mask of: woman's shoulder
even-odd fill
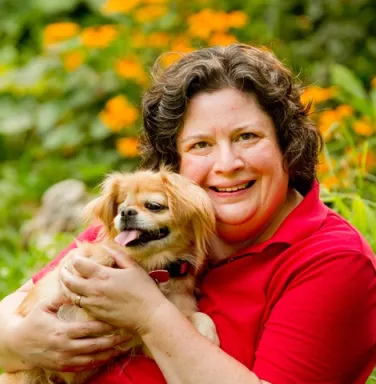
[[[318,228],[305,238],[300,239],[286,250],[284,260],[289,259],[289,275],[300,276],[321,274],[325,275],[329,273],[340,273],[344,275],[351,275],[355,269],[359,269],[359,277],[361,278],[360,270],[366,275],[374,275],[376,271],[376,260],[375,255],[371,247],[363,235],[352,225],[337,213],[330,209],[328,209],[326,217]]]
[[[328,209],[328,214],[320,227],[316,232],[312,234],[312,241],[321,244],[324,252],[349,253],[359,254],[371,259],[371,261],[375,261],[375,256],[370,245],[362,233],[349,222],[332,209]]]

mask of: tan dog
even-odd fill
[[[89,203],[85,210],[85,214],[89,219],[99,221],[102,225],[98,240],[94,243],[79,243],[78,248],[71,251],[63,258],[55,270],[49,273],[38,282],[29,293],[19,308],[19,314],[25,317],[40,299],[48,297],[62,297],[62,292],[58,275],[61,267],[75,254],[88,257],[103,265],[114,266],[114,259],[109,256],[103,256],[104,252],[98,252],[97,248],[104,244],[111,247],[121,247],[155,279],[164,295],[186,315],[200,332],[215,344],[219,344],[215,326],[210,317],[197,311],[196,302],[194,297],[195,277],[204,265],[208,239],[215,229],[215,219],[210,200],[206,193],[198,186],[177,174],[163,170],[159,172],[143,171],[128,174],[114,173],[107,177],[103,183],[101,196]],[[44,384],[64,381],[68,384],[81,384],[96,371],[91,370],[79,373],[60,373],[37,369],[0,375],[0,384]],[[61,307],[57,314],[60,319],[85,321],[93,319],[84,310],[72,303]],[[149,353],[136,333],[131,341],[121,346],[125,352],[137,346],[141,346],[146,354]]]

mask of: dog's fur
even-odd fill
[[[103,265],[114,266],[114,259],[101,250],[99,253],[97,248],[104,244],[113,248],[118,246],[148,272],[158,269],[163,269],[167,264],[185,259],[190,264],[188,276],[172,278],[167,282],[159,284],[161,292],[185,314],[200,332],[214,343],[219,344],[214,323],[208,316],[197,311],[194,295],[195,277],[203,268],[209,236],[214,232],[215,220],[210,200],[204,191],[198,186],[177,174],[162,168],[161,172],[143,171],[132,173],[112,173],[103,182],[101,196],[89,203],[85,210],[86,217],[93,223],[93,219],[102,225],[97,241],[93,243],[77,243],[78,247],[67,254],[55,269],[42,278],[32,289],[19,307],[18,312],[21,316],[26,316],[39,300],[48,297],[62,297],[62,292],[58,275],[61,268],[75,253],[89,258]],[[0,384],[50,384],[62,380],[68,384],[81,384],[96,371],[91,370],[78,373],[59,373],[36,368],[28,371],[0,375]],[[115,243],[114,238],[125,228],[152,230],[168,228],[169,233],[166,237],[138,245],[125,244],[125,247]],[[57,314],[59,318],[68,321],[87,321],[92,319],[85,310],[71,303],[60,308]],[[131,341],[120,346],[125,352],[138,346],[142,347],[145,353],[150,355],[139,336],[135,334]],[[158,211],[158,206],[150,206],[150,202],[159,204],[164,207]]]

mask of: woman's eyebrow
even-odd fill
[[[185,138],[179,141],[182,143],[184,143],[188,141],[195,140],[200,140],[208,138],[208,135],[202,134],[195,134],[197,135],[192,135]]]
[[[245,124],[238,127],[232,130],[231,131],[232,136],[233,135],[238,133],[246,129],[250,129],[255,130],[258,128],[262,128],[264,124],[260,123],[256,125],[254,124]],[[201,140],[206,139],[210,136],[209,135],[202,133],[201,134],[197,134],[185,137],[185,138],[180,140],[181,145],[182,144],[188,141],[197,140]]]

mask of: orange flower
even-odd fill
[[[122,156],[127,157],[135,157],[139,155],[139,149],[138,151],[139,145],[139,141],[135,138],[131,137],[127,137],[125,138],[120,138],[116,140],[116,147],[118,151]]]
[[[180,52],[189,52],[193,51],[193,47],[191,45],[190,39],[186,36],[182,35],[178,35],[180,36],[175,37],[171,43],[171,51]]]
[[[237,42],[237,40],[235,36],[231,35],[232,34],[217,32],[219,33],[215,33],[210,37],[209,42],[209,44],[214,46],[215,45],[224,46],[232,44],[236,42]]]
[[[109,45],[117,36],[118,32],[115,26],[111,25],[101,25],[103,26],[90,27],[86,28],[81,34],[81,38],[83,45],[84,45],[90,48],[103,48]]]
[[[43,41],[45,45],[49,45],[57,43],[68,39],[73,37],[77,35],[79,31],[79,27],[76,23],[68,22],[57,23],[51,24],[46,27],[43,32]]]
[[[322,180],[322,182],[325,186],[326,188],[330,190],[335,189],[339,186],[340,182],[339,178],[336,176],[332,175],[332,176],[327,177]]]
[[[330,168],[329,169],[329,164],[326,162],[320,162],[317,167],[317,170],[319,174],[323,174],[328,172]]]
[[[371,136],[374,132],[375,131],[372,125],[369,120],[370,119],[365,118],[364,119],[356,121],[353,126],[354,130],[358,135],[365,136]]]
[[[248,22],[248,18],[247,14],[242,11],[233,11],[227,15],[227,23],[229,27],[236,28],[241,28],[245,26]]]
[[[371,82],[371,86],[374,88],[376,88],[376,76],[372,78]]]
[[[101,6],[101,11],[106,14],[117,13],[124,13],[126,14],[130,12],[141,3],[141,0],[108,0]]]
[[[104,110],[100,114],[99,116],[103,123],[109,127],[113,132],[118,132],[124,127],[129,126],[135,123],[139,115],[138,109],[129,103],[127,99],[122,95],[118,95],[107,102]]]
[[[332,97],[333,97],[335,90],[332,86],[332,88],[323,88],[316,86],[310,86],[305,89],[301,96],[301,100],[304,105],[307,105],[310,100],[314,103],[320,103],[328,100]]]
[[[240,28],[246,25],[248,21],[248,16],[242,11],[235,11],[228,13],[221,11],[217,11],[207,8],[206,8],[192,15],[188,18],[189,34],[194,37],[198,37],[202,39],[208,39],[213,32],[225,34],[230,28]]]
[[[206,8],[197,13],[193,14],[188,18],[189,34],[194,37],[198,37],[204,39],[208,39],[213,31],[226,32],[229,27],[227,21],[227,14],[224,12],[217,12],[211,9]]]
[[[134,13],[134,18],[140,23],[144,23],[153,21],[157,19],[159,19],[167,13],[168,13],[168,9],[166,6],[162,5],[151,5],[149,6],[145,6],[136,10]]]
[[[146,84],[148,79],[146,74],[139,60],[135,59],[127,58],[123,58],[125,59],[118,60],[115,65],[116,72],[122,77],[128,79],[132,79],[141,84]]]
[[[169,52],[161,56],[160,61],[161,66],[165,68],[169,66],[175,62],[182,58],[183,53],[173,52]]]
[[[346,150],[346,162],[351,165],[350,166],[354,167],[359,168],[359,169],[363,167],[363,160],[365,163],[365,171],[368,172],[374,171],[372,170],[376,168],[376,154],[371,151],[372,150],[367,151],[366,155],[364,160],[364,154],[362,153],[362,149],[351,148],[350,150]]]
[[[352,116],[354,114],[354,110],[351,106],[343,104],[337,107],[336,110],[337,113],[340,118],[344,118]]]
[[[141,32],[133,32],[132,35],[132,39],[131,41],[134,47],[139,48],[143,48],[148,46],[148,36],[144,34]]]
[[[63,62],[64,68],[68,71],[73,71],[80,67],[84,60],[84,56],[82,52],[78,51],[73,51],[69,53],[68,53],[63,56]]]
[[[170,40],[170,36],[166,33],[162,32],[152,32],[148,37],[147,42],[148,40],[148,45],[152,47],[156,47],[159,48],[167,46]]]
[[[370,151],[368,151],[366,156],[365,163],[365,170],[368,172],[370,172],[376,169],[376,154]]]
[[[339,123],[340,118],[335,110],[325,110],[319,115],[318,122],[318,126],[321,132],[323,133],[324,137],[327,136],[331,136],[329,132],[334,124]]]
[[[144,0],[143,2],[146,4],[150,5],[165,4],[169,1],[167,0]]]
[[[167,47],[171,39],[170,35],[164,32],[153,32],[148,35],[138,31],[131,31],[132,39],[132,43],[133,47],[138,48],[152,47],[155,48],[162,48]]]

